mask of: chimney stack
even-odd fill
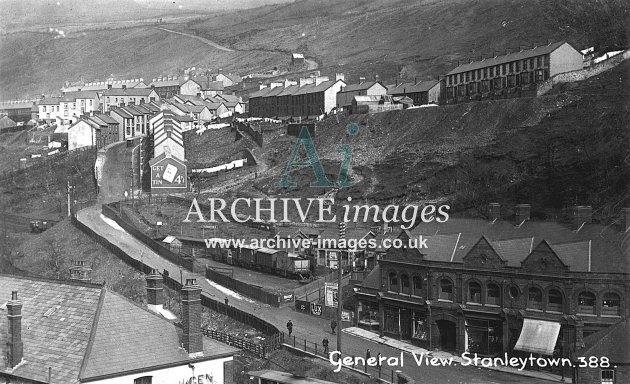
[[[12,298],[6,303],[8,322],[9,322],[8,331],[8,340],[7,344],[8,348],[7,354],[9,368],[14,368],[23,360],[23,343],[21,338],[22,320],[22,303],[18,298],[18,291],[12,291]]]
[[[154,312],[159,313],[163,308],[163,280],[161,275],[154,269],[150,273],[146,278],[147,302],[148,309]]]
[[[531,205],[529,204],[519,204],[517,205],[516,206],[516,219],[517,225],[519,225],[530,219],[531,211]]]
[[[200,300],[201,287],[197,284],[196,279],[186,279],[186,285],[181,289],[182,311],[183,339],[183,346],[189,354],[191,358],[203,355],[203,345],[201,329],[201,298]]]
[[[73,266],[69,269],[70,273],[70,280],[73,280],[85,282],[91,282],[91,275],[92,269],[84,264],[84,260],[76,260]]]
[[[573,229],[578,230],[585,224],[591,223],[592,219],[592,206],[575,206],[572,210],[572,219]]]
[[[490,203],[488,207],[488,211],[489,219],[492,221],[499,220],[500,218],[500,204],[498,203]]]

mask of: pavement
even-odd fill
[[[296,347],[303,345],[306,339],[308,348],[314,348],[315,343],[321,351],[321,342],[324,337],[329,338],[331,351],[340,350],[336,343],[336,336],[331,333],[329,320],[294,311],[291,307],[276,308],[252,300],[206,280],[204,276],[190,272],[164,259],[131,235],[101,214],[101,206],[97,205],[80,210],[77,215],[78,220],[118,247],[131,257],[159,271],[167,270],[171,277],[183,279],[195,278],[202,289],[202,294],[221,302],[228,296],[230,305],[249,313],[274,325],[283,331],[288,320],[292,320]],[[540,384],[556,382],[556,377],[525,376],[520,372],[460,366],[454,356],[452,365],[444,366],[417,364],[412,353],[422,353],[420,349],[390,338],[380,338],[376,334],[356,328],[346,328],[343,333],[341,349],[344,356],[365,356],[367,349],[371,349],[371,355],[376,356],[379,352],[385,357],[392,357],[391,364],[384,364],[381,368],[382,377],[391,377],[391,371],[399,370],[415,379],[417,383],[436,383],[486,384],[523,383]],[[367,367],[368,374],[378,377],[378,367]],[[433,357],[444,356],[435,352],[431,352]],[[336,367],[331,363],[331,370]]]

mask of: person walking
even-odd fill
[[[293,324],[291,320],[290,319],[286,325],[288,331],[289,337],[291,336],[293,329]]]
[[[225,306],[226,305],[228,305],[229,301],[227,297],[224,299]]]
[[[381,356],[382,356],[380,352],[377,355],[377,361],[379,373],[379,379],[381,376]]]
[[[369,348],[368,348],[366,352],[366,357],[365,361],[366,361],[364,368],[364,372],[367,373],[368,361],[369,360],[371,356],[371,352]]]
[[[329,352],[329,340],[325,337],[322,341],[322,345],[324,349],[324,354],[328,354]]]
[[[335,330],[337,326],[337,321],[334,319],[332,319],[331,322],[330,326],[331,326],[332,333],[335,334]]]

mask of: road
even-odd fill
[[[192,38],[193,38],[213,47],[227,52],[232,52],[235,51],[231,49],[220,45],[212,41],[202,37],[187,33],[176,31],[161,27],[156,27],[156,28],[167,32],[185,36]]]

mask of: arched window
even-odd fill
[[[527,308],[532,309],[542,310],[542,296],[543,298],[542,291],[538,288],[534,287],[530,287],[528,291],[528,293]]]
[[[611,292],[612,293],[606,293],[603,298],[602,303],[602,315],[611,315],[620,316],[620,304],[621,300],[619,295]]]
[[[134,384],[151,384],[152,382],[152,376],[146,376],[135,379],[134,380]]]
[[[470,282],[468,285],[468,296],[467,301],[473,303],[481,303],[481,287],[479,283],[475,282]]]
[[[440,282],[439,299],[452,301],[453,299],[453,286],[450,280],[446,279],[442,279]]]
[[[408,275],[403,273],[400,277],[401,283],[401,292],[405,294],[411,294],[411,289],[409,276]]]
[[[496,284],[492,283],[488,283],[490,284],[487,284],[487,297],[486,304],[495,305],[500,305],[501,299],[501,291],[500,287]]]
[[[559,290],[555,289],[550,289],[548,293],[548,301],[546,310],[549,311],[559,312],[563,312],[563,299],[562,294]]]
[[[398,291],[398,278],[396,273],[394,272],[390,272],[389,275],[389,291],[399,292]]]
[[[578,296],[578,313],[585,314],[595,314],[595,305],[596,299],[594,293],[583,291]]]
[[[413,282],[413,295],[418,296],[420,296],[422,287],[422,277],[417,275],[415,275],[412,280]]]

